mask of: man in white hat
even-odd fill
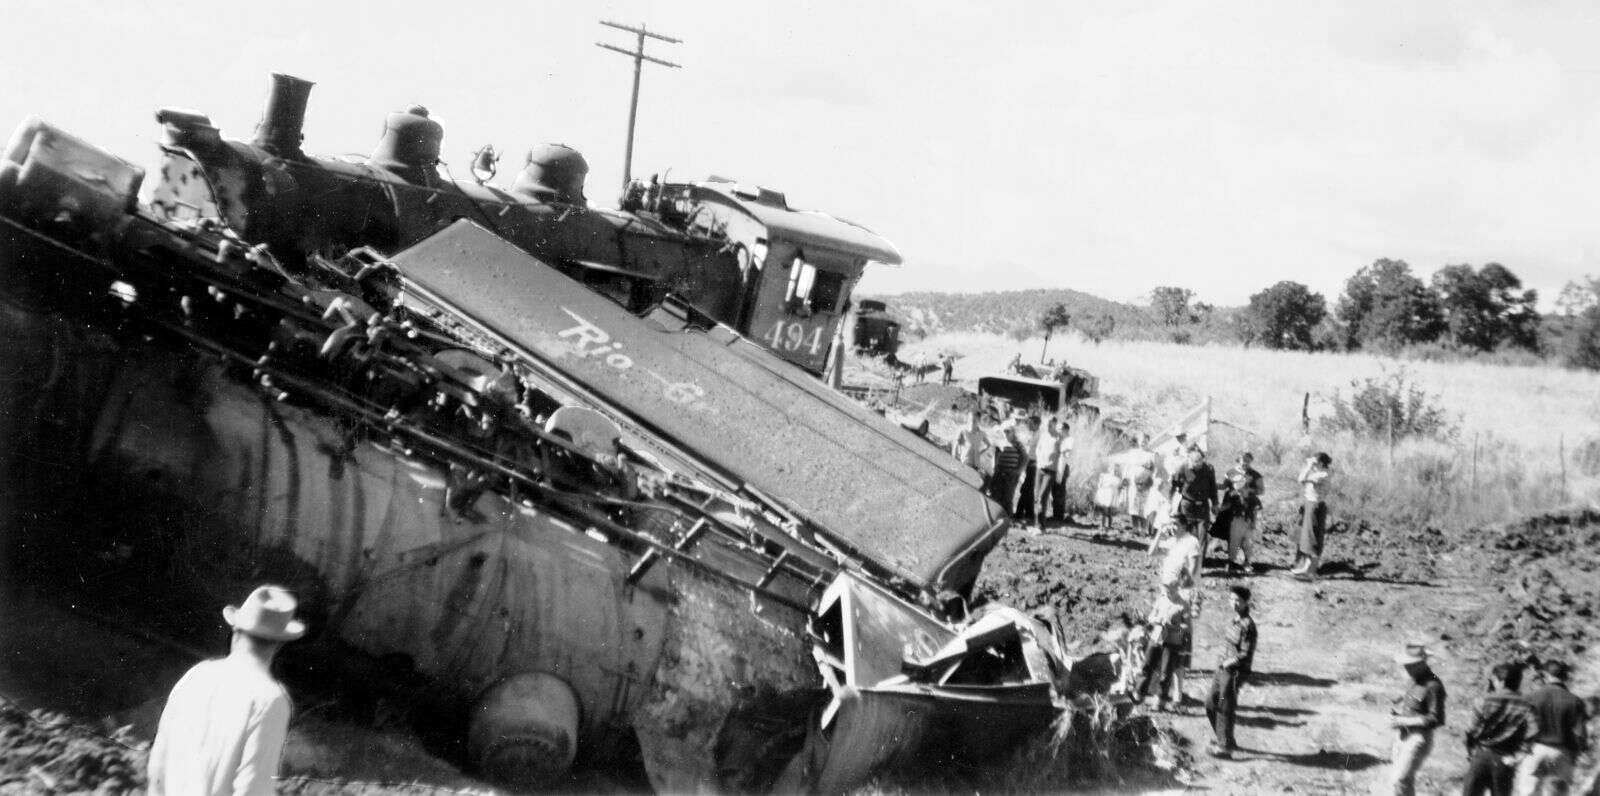
[[[280,586],[264,585],[255,589],[241,605],[224,607],[222,616],[233,629],[229,656],[197,663],[180,679],[169,696],[149,757],[149,793],[155,796],[166,794],[272,794],[290,715],[290,701],[285,688],[271,676],[270,664],[284,643],[300,638],[307,628],[295,615],[297,603],[292,593]]]
[[[1427,648],[1421,644],[1408,644],[1403,652],[1395,656],[1396,663],[1402,667],[1412,683],[1406,693],[1396,702],[1390,723],[1398,733],[1392,752],[1391,785],[1396,796],[1411,796],[1414,792],[1415,777],[1433,748],[1434,732],[1445,724],[1446,693],[1442,683],[1429,666]]]

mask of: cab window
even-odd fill
[[[817,268],[797,255],[790,269],[790,277],[786,300],[786,306],[791,313],[805,315],[817,313],[836,313],[842,296],[845,279],[843,274]]]

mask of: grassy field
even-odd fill
[[[1145,430],[1160,430],[1209,395],[1214,418],[1245,429],[1214,425],[1213,462],[1229,462],[1240,449],[1253,450],[1273,496],[1292,497],[1294,472],[1308,453],[1326,449],[1335,459],[1340,478],[1336,506],[1352,515],[1415,523],[1478,524],[1569,505],[1593,505],[1600,496],[1600,375],[1551,367],[1428,362],[1403,363],[1408,379],[1436,397],[1457,430],[1451,439],[1390,441],[1325,432],[1318,419],[1329,414],[1334,391],[1349,395],[1351,380],[1381,376],[1403,366],[1395,360],[1363,354],[1307,353],[1149,342],[1107,342],[1096,345],[1071,336],[1050,341],[1048,356],[1096,374],[1107,413]],[[909,363],[947,351],[957,353],[956,378],[968,381],[1000,370],[1019,351],[1025,362],[1039,362],[1042,340],[1018,342],[997,335],[953,333],[907,344],[900,357]],[[1082,496],[1084,480],[1097,469],[1106,442],[1094,440],[1093,429],[1082,429],[1073,480]],[[1302,432],[1301,411],[1309,393],[1310,434]],[[936,410],[932,418],[935,431],[954,426]]]

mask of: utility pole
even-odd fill
[[[647,61],[673,68],[681,68],[676,64],[644,54],[646,36],[672,44],[681,43],[681,40],[648,31],[642,23],[639,27],[633,27],[609,21],[601,20],[600,24],[636,34],[637,38],[636,48],[632,51],[601,42],[596,42],[597,46],[629,56],[634,60],[634,71],[626,143],[623,182],[624,193],[631,181],[631,166],[642,62]]]

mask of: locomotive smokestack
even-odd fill
[[[271,90],[263,117],[257,129],[254,144],[279,157],[297,157],[301,155],[302,128],[309,93],[314,83],[290,75],[273,73]]]

